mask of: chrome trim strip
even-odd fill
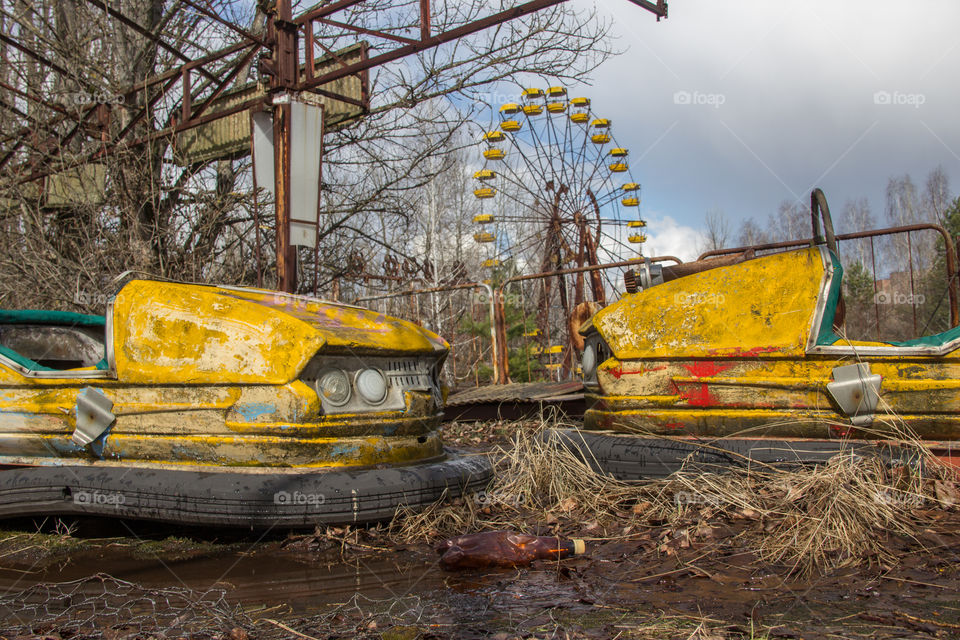
[[[824,271],[819,290],[815,309],[808,335],[806,351],[809,353],[818,346],[816,343],[819,336],[825,310],[826,303],[835,272],[827,247],[821,244],[818,248],[820,253],[821,260]]]
[[[0,353],[0,363],[18,372],[24,376],[29,378],[48,379],[101,379],[108,378],[110,372],[105,370],[88,370],[84,371],[76,370],[33,371],[24,367]]]

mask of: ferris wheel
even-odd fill
[[[556,86],[547,89],[523,88],[518,101],[500,105],[492,127],[481,138],[483,168],[475,173],[474,195],[481,201],[480,213],[474,216],[475,230],[474,238],[486,251],[485,267],[496,268],[509,259],[522,272],[545,272],[640,257],[646,223],[640,212],[640,184],[631,174],[628,150],[615,142],[610,120],[593,114],[590,97],[568,97],[566,87]],[[593,299],[602,304],[604,297],[604,276],[594,271],[590,276]],[[574,304],[583,300],[581,274]]]

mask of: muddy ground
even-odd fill
[[[841,568],[802,575],[795,568],[763,562],[750,543],[764,523],[750,513],[717,517],[680,527],[625,514],[620,521],[594,522],[580,514],[573,520],[545,523],[535,533],[562,532],[587,539],[586,555],[559,562],[538,562],[528,568],[445,572],[427,540],[398,545],[385,527],[366,530],[330,529],[310,535],[275,532],[212,532],[103,521],[16,523],[0,538],[0,637],[107,638],[189,637],[194,638],[531,638],[960,638],[960,510],[927,504],[917,509],[918,527],[911,537],[886,535],[883,546],[893,560],[873,554],[848,559]],[[479,449],[510,438],[504,425],[470,425],[450,434],[460,446]]]

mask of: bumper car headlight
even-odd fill
[[[340,406],[344,405],[349,401],[351,394],[351,387],[349,378],[341,369],[329,369],[320,373],[316,381],[316,391],[328,404],[335,406]]]
[[[378,369],[368,368],[357,372],[355,380],[355,386],[358,393],[365,401],[372,405],[378,405],[384,402],[387,396],[388,388],[387,380],[384,374]]]
[[[584,338],[584,349],[581,358],[582,375],[585,386],[596,389],[598,386],[597,367],[612,356],[612,353],[599,333],[593,332]]]
[[[597,363],[596,358],[596,348],[595,344],[587,343],[584,348],[581,361],[581,366],[585,376],[595,369]]]

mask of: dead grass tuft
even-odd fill
[[[734,520],[746,526],[736,543],[753,550],[764,562],[787,566],[792,573],[809,574],[867,562],[897,563],[884,544],[890,534],[909,537],[918,529],[928,507],[951,506],[942,496],[958,495],[952,481],[945,477],[916,438],[897,438],[910,451],[909,462],[900,463],[850,452],[839,453],[827,463],[810,467],[777,468],[766,465],[721,473],[681,471],[665,479],[639,483],[621,482],[598,473],[577,453],[548,440],[545,429],[570,428],[553,417],[544,417],[537,426],[518,431],[512,444],[490,452],[496,466],[495,478],[485,493],[437,503],[419,513],[400,511],[389,526],[392,539],[405,542],[420,541],[484,530],[511,529],[554,535],[585,535],[596,540],[622,538],[655,524],[695,532]]]

